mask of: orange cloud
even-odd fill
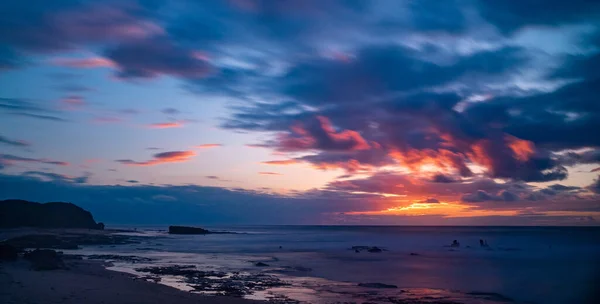
[[[307,126],[299,125],[295,125],[291,127],[291,132],[279,134],[276,141],[278,149],[284,151],[299,151],[315,149],[335,151],[354,151],[367,150],[371,148],[369,144],[358,132],[350,130],[345,130],[337,132],[328,118],[323,116],[317,116],[315,121]]]
[[[220,147],[223,145],[221,144],[217,144],[214,143],[210,144],[203,144],[195,146],[194,148],[202,149],[206,149]]]
[[[293,159],[290,159],[286,160],[281,160],[269,161],[261,162],[261,164],[272,165],[290,165],[299,163],[299,161]]]
[[[150,166],[162,164],[167,163],[171,163],[184,162],[188,161],[197,154],[193,151],[170,151],[168,152],[159,153],[154,155],[154,159],[142,162],[133,161],[129,159],[117,160],[117,162],[127,165],[132,166]]]
[[[89,68],[110,67],[114,67],[117,65],[109,59],[101,57],[91,57],[89,58],[56,58],[50,61],[55,65],[76,68]]]
[[[527,161],[534,154],[535,148],[534,144],[530,141],[524,140],[511,136],[507,136],[505,137],[508,144],[508,147],[512,150],[515,155],[516,159],[523,161]]]
[[[150,128],[157,129],[176,128],[184,127],[183,126],[184,124],[180,122],[168,122],[164,123],[154,123],[149,125]]]
[[[283,174],[275,172],[258,172],[258,174],[263,175],[283,175]]]

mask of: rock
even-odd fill
[[[101,222],[96,225],[97,227],[96,229],[100,230],[104,230],[105,228],[105,224]]]
[[[265,263],[261,262],[257,262],[256,264],[255,262],[255,266],[260,267],[268,267],[269,265]]]
[[[383,251],[383,250],[377,247],[373,247],[367,250],[367,251],[371,253],[378,253]]]
[[[399,288],[395,285],[392,285],[380,283],[360,283],[357,285],[361,287],[372,288]]]
[[[420,254],[416,253],[410,253],[411,256],[420,256]]]
[[[0,202],[0,228],[36,227],[43,228],[75,228],[100,229],[100,227],[95,221],[91,213],[71,203],[55,202],[41,204],[39,203],[22,200],[4,200]]]
[[[19,250],[13,246],[8,244],[0,244],[0,261],[13,261],[18,259],[18,254]]]
[[[33,269],[37,271],[46,270],[64,269],[66,268],[63,262],[60,254],[54,250],[46,249],[36,249],[36,250],[29,252],[24,253],[24,258],[30,261]]]
[[[358,253],[364,250],[371,253],[379,253],[384,251],[385,250],[376,246],[354,246],[350,249],[353,250],[357,253]]]
[[[169,234],[207,234],[211,233],[211,232],[205,229],[197,227],[179,226],[169,226]]]

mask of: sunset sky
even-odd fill
[[[0,199],[19,198],[40,201],[69,201],[90,209],[99,219],[117,223],[159,223],[175,221],[193,223],[481,225],[598,225],[600,214],[600,2],[579,0],[565,1],[390,0],[386,1],[334,0],[123,0],[118,1],[52,0],[4,0],[0,2]]]

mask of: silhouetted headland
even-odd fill
[[[26,227],[49,228],[69,228],[104,229],[104,223],[96,223],[91,213],[71,203],[58,202],[42,203],[31,202],[23,200],[4,200],[0,202],[0,228],[15,228]]]

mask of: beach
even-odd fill
[[[79,304],[83,303],[96,304],[171,303],[189,304],[196,303],[233,304],[250,304],[254,301],[237,298],[223,297],[209,297],[178,290],[174,288],[138,279],[129,274],[107,270],[103,267],[102,262],[94,261],[73,260],[68,262],[69,270],[37,271],[32,271],[26,261],[0,264],[0,302],[6,304],[49,304],[53,303],[70,304]]]
[[[418,227],[254,226],[250,227],[215,227],[211,229],[233,233],[198,235],[169,235],[162,227],[141,227],[107,231],[53,230],[52,242],[42,241],[46,245],[61,251],[68,269],[33,271],[26,260],[1,263],[2,303],[198,303],[250,303],[245,301],[259,300],[280,303],[425,303],[432,304],[557,303],[595,303],[600,249],[596,241],[599,229],[553,228],[518,228]],[[33,231],[12,230],[9,237],[28,235]],[[454,237],[461,241],[461,247],[449,246]],[[481,237],[490,243],[489,247],[479,247]],[[31,247],[30,236],[19,242]],[[75,241],[84,244],[77,249],[70,248]],[[34,232],[47,235],[48,229]],[[5,240],[8,234],[4,232],[0,236]]]

